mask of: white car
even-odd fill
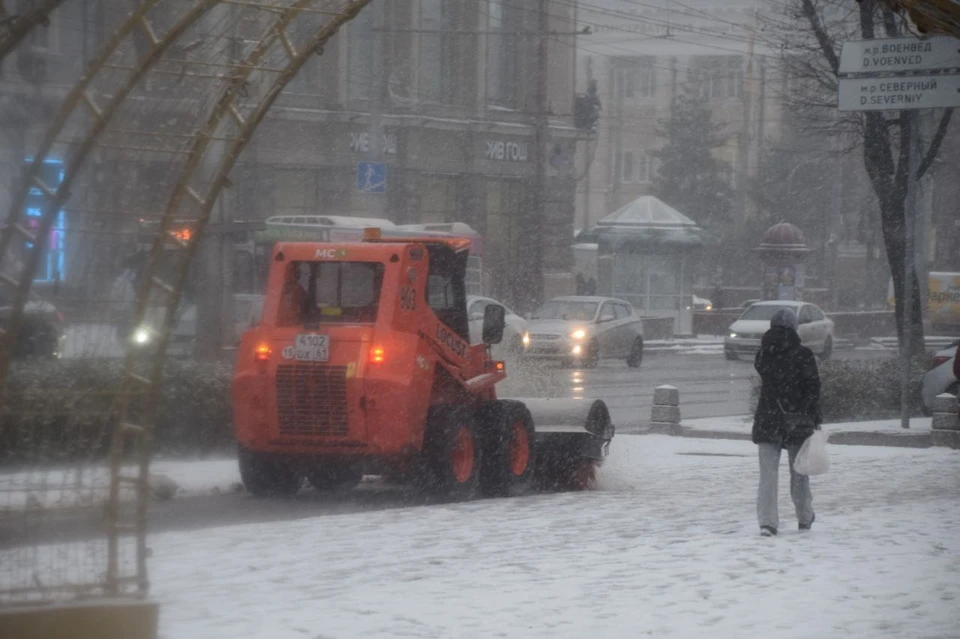
[[[586,296],[565,296],[553,299],[543,304],[532,316],[528,324],[528,332],[523,339],[523,359],[548,359],[577,364],[585,368],[595,368],[601,358],[622,358],[630,368],[639,367],[643,357],[643,330],[642,321],[628,302],[613,298]]]
[[[759,350],[762,336],[770,329],[770,320],[777,311],[788,307],[798,315],[798,332],[801,342],[824,360],[830,357],[833,347],[833,321],[826,317],[822,310],[813,304],[795,301],[761,301],[752,305],[730,326],[729,333],[724,342],[724,350],[727,360],[736,360],[741,355],[754,356]]]
[[[933,403],[937,395],[943,393],[960,394],[960,383],[954,373],[955,360],[960,349],[960,341],[935,354],[931,367],[923,377],[922,386],[922,398],[924,406],[928,411],[932,409]]]
[[[503,306],[505,310],[505,328],[501,345],[509,355],[519,353],[522,347],[522,338],[528,328],[525,320],[500,302],[491,298],[478,296],[467,296],[467,304],[470,340],[472,344],[482,344],[482,328],[485,309],[488,305],[493,304]]]

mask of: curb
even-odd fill
[[[960,449],[960,431],[953,433],[934,433],[928,432],[906,433],[862,432],[858,431],[837,431],[829,434],[829,444],[842,445],[875,446],[910,448],[927,448],[938,446]],[[678,433],[675,427],[668,425],[653,425],[633,431],[637,434],[656,434],[703,439],[718,439],[751,441],[751,433],[698,429],[681,425]],[[627,428],[622,431],[628,434]]]

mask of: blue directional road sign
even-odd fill
[[[366,193],[385,193],[387,186],[387,167],[385,163],[381,162],[360,162],[357,166],[357,188],[359,192]]]

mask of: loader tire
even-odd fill
[[[478,436],[475,417],[471,408],[457,405],[442,405],[430,408],[427,420],[422,463],[417,482],[421,489],[435,496],[455,500],[467,500],[478,496],[482,463],[482,446]]]
[[[240,474],[245,489],[254,496],[265,496],[269,495],[284,496],[291,496],[297,493],[302,485],[303,477],[297,468],[284,459],[279,457],[250,451],[240,446],[238,455]]]
[[[481,491],[486,496],[513,496],[527,492],[532,486],[536,464],[535,431],[534,423],[530,412],[521,401],[499,400],[483,404],[478,412],[483,448],[483,462],[481,470]]]

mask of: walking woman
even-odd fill
[[[817,363],[811,350],[803,345],[797,332],[797,316],[791,309],[785,308],[776,312],[771,321],[771,327],[763,336],[755,361],[755,367],[761,377],[762,384],[752,432],[752,439],[759,449],[760,478],[757,509],[761,535],[776,536],[779,526],[778,503],[778,480],[781,451],[787,449],[790,466],[791,491],[800,531],[810,529],[815,517],[808,477],[794,472],[794,461],[804,441],[819,427],[822,420],[819,403],[820,397],[820,382]]]

